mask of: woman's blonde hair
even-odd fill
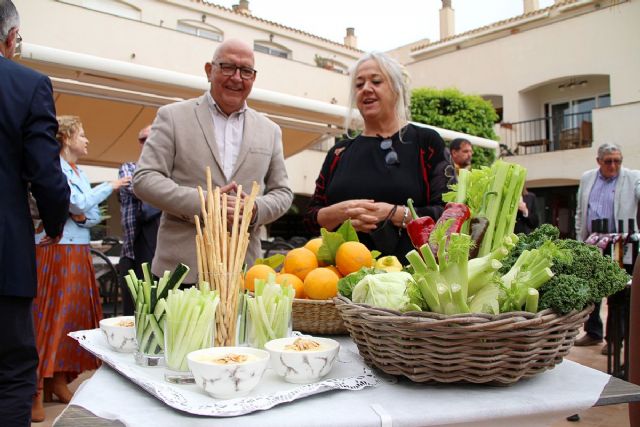
[[[77,116],[67,115],[57,116],[58,126],[58,131],[56,135],[56,138],[61,145],[61,149],[65,148],[64,147],[64,139],[68,139],[72,137],[79,129],[82,125],[81,119]]]
[[[361,64],[369,60],[375,61],[380,68],[383,75],[387,78],[396,98],[395,112],[402,128],[410,119],[410,103],[411,99],[409,90],[410,78],[406,68],[394,59],[383,53],[374,51],[366,54],[359,59],[354,65],[350,71],[350,83],[349,108],[345,122],[345,130],[362,128],[362,121],[353,116],[353,109],[356,108],[356,89],[355,85],[356,73]]]

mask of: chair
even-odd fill
[[[590,147],[593,140],[592,135],[592,124],[590,121],[582,120],[580,127],[580,139],[579,143],[580,147]]]
[[[111,236],[107,236],[102,239],[103,250],[102,251],[105,255],[110,256],[120,256],[121,251],[122,243],[119,238]]]
[[[264,252],[264,257],[266,258],[272,255],[277,254],[285,254],[290,250],[294,249],[294,246],[287,242],[283,240],[276,240],[272,242],[268,242],[263,248]]]
[[[560,145],[560,150],[578,148],[580,141],[580,128],[571,128],[569,129],[564,129],[560,131],[559,139]]]
[[[91,253],[94,267],[96,280],[98,284],[100,297],[102,301],[103,314],[105,318],[117,316],[123,312],[122,301],[119,295],[119,278],[117,270],[107,255],[97,250],[91,249]]]
[[[293,236],[288,240],[288,244],[289,243],[295,247],[299,247],[303,246],[307,243],[308,239],[306,237],[300,236]]]

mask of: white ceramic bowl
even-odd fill
[[[115,317],[103,319],[99,322],[100,329],[104,332],[108,343],[115,351],[127,353],[135,351],[137,346],[135,337],[134,316],[118,316],[120,317]],[[125,326],[128,322],[132,326]]]
[[[270,364],[273,370],[279,375],[283,377],[285,381],[293,383],[309,383],[316,382],[329,373],[338,354],[340,346],[338,342],[332,339],[326,338],[307,336],[300,337],[290,337],[272,340],[265,344],[265,348],[270,354]],[[301,351],[285,349],[286,346],[294,343],[297,338],[309,339],[320,344],[320,349]]]
[[[213,397],[221,399],[227,399],[244,396],[256,387],[260,381],[269,360],[269,353],[263,350],[246,347],[214,347],[190,352],[187,356],[187,362],[197,384]],[[250,360],[240,363],[220,364],[212,362],[230,354],[249,355]]]

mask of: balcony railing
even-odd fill
[[[590,147],[592,143],[592,127],[591,112],[583,113],[561,114],[530,120],[512,123],[504,123],[500,125],[501,146],[506,155],[521,155],[552,151]]]

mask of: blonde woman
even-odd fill
[[[404,262],[405,254],[413,247],[405,229],[411,219],[406,203],[412,197],[418,216],[430,215],[436,221],[443,211],[442,193],[447,190],[446,166],[450,165],[445,156],[444,142],[437,132],[409,124],[409,105],[408,74],[400,64],[385,54],[373,52],[365,55],[357,61],[351,75],[350,111],[357,106],[364,123],[355,123],[350,114],[346,119],[346,129],[362,129],[357,136],[338,142],[328,153],[316,183],[316,188],[305,217],[307,228],[319,235],[320,226],[331,231],[350,218],[361,240],[369,249],[377,249],[384,255],[395,255]]]
[[[101,303],[90,252],[90,228],[101,221],[99,206],[111,193],[129,182],[130,177],[103,183],[93,188],[76,162],[87,154],[89,141],[86,137],[80,119],[75,116],[59,116],[58,121],[59,128],[56,137],[61,145],[60,162],[61,168],[67,179],[70,189],[69,215],[65,225],[62,239],[55,245],[42,245],[44,233],[36,234],[36,250],[38,293],[33,304],[34,323],[39,357],[38,374],[38,392],[32,407],[32,422],[44,421],[43,397],[48,400],[55,394],[61,402],[68,403],[72,396],[67,384],[83,371],[98,368],[98,361],[86,351],[79,351],[77,343],[66,335],[71,331],[97,328],[102,315]]]

